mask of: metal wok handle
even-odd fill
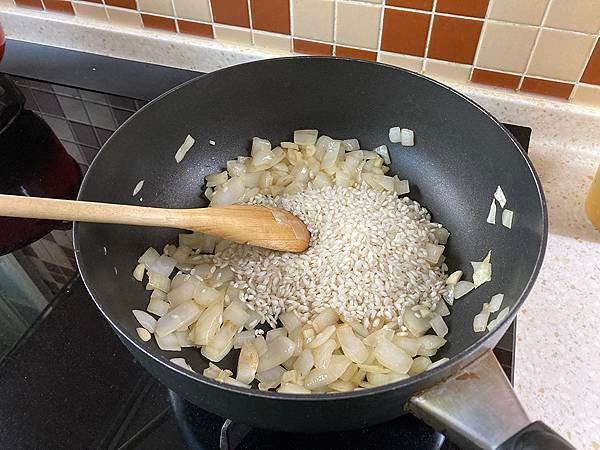
[[[449,437],[463,448],[496,449],[507,450],[511,449],[528,450],[550,450],[575,449],[568,442],[541,422],[531,423],[496,358],[490,350],[448,379],[414,396],[409,400],[407,408],[410,412]]]

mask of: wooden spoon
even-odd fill
[[[303,222],[291,213],[283,209],[251,205],[235,205],[220,207],[185,209],[170,209],[67,200],[7,195],[0,195],[0,216],[58,220],[72,220],[85,222],[108,223],[176,228],[205,233],[235,242],[288,252],[301,252],[307,249],[311,235]]]

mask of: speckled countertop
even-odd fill
[[[597,337],[600,324],[600,233],[585,218],[583,202],[596,168],[600,162],[600,109],[594,109],[498,90],[455,84],[457,89],[473,99],[502,121],[531,127],[533,131],[529,155],[541,179],[548,205],[550,232],[545,260],[536,284],[518,316],[515,362],[515,388],[531,418],[542,420],[566,437],[578,448],[600,450],[600,341]],[[143,36],[137,31],[112,29],[105,25],[68,23],[34,16],[24,16],[0,8],[0,18],[9,37],[23,40],[124,58],[202,71],[209,71],[230,65],[274,55],[209,42],[201,44],[178,35],[157,33]]]

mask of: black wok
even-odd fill
[[[448,343],[438,355],[451,358],[448,363],[409,379],[386,386],[349,393],[298,396],[242,389],[219,383],[184,370],[168,361],[177,354],[160,351],[153,341],[142,343],[135,333],[136,321],[130,310],[147,306],[148,292],[130,276],[136,259],[150,245],[160,248],[177,237],[177,230],[79,223],[75,226],[75,248],[81,274],[93,298],[124,344],[151,373],[172,390],[206,410],[256,427],[305,432],[333,431],[361,427],[395,418],[408,409],[461,442],[493,449],[530,424],[490,351],[509,326],[532,286],[541,265],[547,238],[546,207],[540,183],[525,153],[504,127],[477,105],[451,89],[419,75],[380,64],[328,58],[293,58],[268,60],[231,67],[199,77],[163,95],[139,111],[109,139],[88,170],[79,195],[82,200],[140,204],[130,193],[139,180],[144,179],[143,206],[196,207],[207,205],[201,194],[205,175],[222,170],[226,161],[248,151],[251,136],[262,136],[274,142],[289,140],[292,129],[317,128],[320,132],[338,138],[358,137],[364,149],[387,143],[391,153],[392,172],[411,181],[411,196],[429,209],[435,221],[443,223],[452,233],[446,252],[448,267],[471,274],[469,261],[480,260],[492,249],[493,279],[454,304],[449,321]],[[504,306],[510,306],[510,314],[493,332],[475,334],[471,322],[485,300],[500,292],[505,294]],[[516,216],[512,230],[485,223],[491,197],[497,185],[501,185]],[[416,131],[416,145],[409,149],[388,142],[387,130],[396,124]],[[196,146],[179,165],[174,161],[174,153],[188,133],[196,138]],[[208,364],[195,349],[185,349],[182,356],[200,373]],[[541,424],[534,424],[520,439],[545,437]],[[234,368],[237,355],[232,355],[221,366]]]

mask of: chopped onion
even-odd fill
[[[175,155],[175,159],[177,163],[180,163],[194,144],[195,140],[192,136],[188,134],[180,147],[177,151]]]
[[[154,248],[150,247],[139,257],[138,262],[144,264],[147,268],[151,266],[160,256],[160,255]]]
[[[257,372],[256,377],[260,382],[267,383],[274,383],[276,387],[281,381],[282,376],[285,371],[286,370],[282,367],[278,365],[270,369],[262,372]]]
[[[502,320],[509,314],[509,307],[506,307],[498,313],[497,317],[493,320],[488,323],[487,327],[488,331],[491,331],[499,325]]]
[[[166,275],[150,271],[149,270],[148,275],[149,280],[146,289],[151,290],[158,289],[167,293],[170,289],[170,285],[171,281],[169,277]]]
[[[287,382],[296,383],[298,380],[297,371],[292,369],[287,371],[282,375],[282,383],[289,383]]]
[[[156,333],[154,336],[158,346],[163,350],[168,351],[181,351],[181,347],[178,340],[176,335],[173,333],[165,336],[158,336]]]
[[[299,148],[298,144],[291,142],[281,142],[280,145],[283,149],[287,149],[289,148],[293,149],[298,150]]]
[[[411,337],[401,336],[395,336],[393,340],[394,344],[396,345],[407,353],[412,357],[415,357],[421,346],[421,342],[417,339]]]
[[[240,332],[235,335],[233,341],[233,348],[236,349],[240,349],[245,343],[250,342],[254,342],[255,338],[255,334],[254,330],[246,330],[241,332]]]
[[[407,373],[412,363],[412,359],[409,354],[391,342],[385,339],[380,339],[374,349],[374,353],[375,357],[379,363],[388,368],[394,372],[401,374]]]
[[[482,284],[491,280],[492,271],[492,267],[490,262],[491,254],[490,250],[482,262],[471,262],[474,270],[473,276],[473,280],[474,288],[476,288]]]
[[[350,392],[354,390],[355,386],[354,384],[339,379],[329,384],[328,387],[329,390],[337,392]]]
[[[474,283],[473,283],[466,281],[458,281],[454,286],[454,299],[458,299],[462,297],[474,289]]]
[[[241,382],[247,384],[251,383],[254,380],[258,366],[259,360],[259,356],[257,350],[251,342],[246,342],[241,348],[241,349],[238,361],[236,379]]]
[[[485,303],[484,307],[481,312],[474,316],[473,323],[473,332],[481,332],[485,331],[486,327],[487,327],[490,314],[489,310],[485,308]]]
[[[359,369],[357,365],[355,364],[350,364],[344,373],[340,376],[340,380],[348,382],[350,382],[352,378],[357,372]]]
[[[335,325],[330,325],[311,339],[306,342],[308,348],[314,349],[320,346],[331,338],[335,334],[336,330]]]
[[[380,386],[403,380],[410,376],[406,374],[400,374],[392,372],[385,374],[375,373],[370,371],[367,375],[367,380],[371,385],[376,386]]]
[[[280,336],[267,343],[267,351],[260,356],[260,360],[258,368],[258,371],[262,372],[279,365],[291,357],[295,348],[295,343],[285,336]]]
[[[307,129],[303,130],[298,130],[294,131],[294,143],[301,145],[306,145],[315,144],[317,140],[318,130],[312,129]]]
[[[176,336],[179,344],[182,348],[187,347],[193,347],[194,343],[190,340],[189,336],[189,332],[186,326],[184,331],[177,331],[174,333]]]
[[[450,235],[449,231],[446,228],[440,227],[433,230],[433,233],[438,242],[438,244],[445,245],[447,242]]]
[[[355,336],[351,326],[347,324],[339,325],[336,331],[337,337],[342,349],[343,353],[352,361],[359,364],[364,362],[369,355],[369,351],[361,339]]]
[[[258,154],[271,151],[272,146],[269,140],[263,139],[258,137],[254,137],[252,141],[251,154],[253,158]]]
[[[282,383],[280,387],[276,391],[280,393],[297,394],[309,394],[312,392],[304,387],[294,383]]]
[[[287,331],[285,328],[281,327],[279,328],[275,328],[268,331],[266,335],[266,342],[268,343],[278,337],[281,336],[287,337]]]
[[[419,356],[413,360],[412,364],[408,372],[409,376],[413,376],[423,372],[431,365],[431,361],[429,357],[425,356]]]
[[[507,201],[502,189],[500,186],[498,186],[494,194],[494,197],[498,202],[503,209]]]
[[[222,322],[223,304],[222,300],[213,303],[206,308],[200,315],[196,324],[193,340],[195,344],[201,346],[206,345],[219,329]]]
[[[386,328],[382,328],[370,334],[370,335],[363,339],[364,344],[370,347],[375,347],[380,339],[392,340],[394,335],[394,331]]]
[[[389,129],[389,140],[393,143],[400,143],[402,139],[402,133],[400,127],[393,127]]]
[[[144,264],[140,263],[134,268],[133,275],[134,279],[141,282],[143,279],[146,267]]]
[[[202,311],[198,305],[192,301],[188,301],[183,303],[171,310],[157,321],[155,333],[162,337],[174,332],[179,328],[189,326],[198,319]]]
[[[142,327],[138,327],[137,329],[136,327],[136,331],[141,340],[145,342],[149,341],[151,338],[151,333],[146,329]]]
[[[373,149],[374,152],[382,158],[385,164],[390,165],[391,163],[390,154],[389,156],[389,151],[386,145],[381,145]]]
[[[436,313],[443,317],[450,315],[450,312],[444,301],[438,301],[438,302],[434,311]]]
[[[446,342],[446,340],[436,335],[426,335],[418,338],[419,342],[421,343],[421,347],[417,353],[418,355],[427,356],[432,356],[436,354],[437,350],[443,346]]]
[[[447,278],[446,283],[448,285],[457,284],[460,280],[461,276],[462,278],[463,272],[460,270],[458,270],[454,272]]]
[[[360,144],[358,140],[356,139],[347,139],[342,141],[342,148],[347,152],[360,149]]]
[[[441,245],[438,245],[430,243],[425,243],[425,251],[427,252],[425,256],[425,260],[426,260],[433,264],[437,263],[445,250],[445,246]]]
[[[494,224],[496,223],[496,204],[494,199],[492,199],[487,219],[486,218],[487,223]]]
[[[505,294],[500,293],[491,297],[491,298],[488,309],[490,313],[493,313],[499,311],[503,301],[504,295]]]
[[[398,195],[402,195],[410,193],[410,188],[408,180],[400,180],[397,175],[393,177],[394,181],[394,192]]]
[[[401,131],[401,145],[404,146],[414,146],[414,131],[410,129],[405,129],[404,127]]]
[[[151,333],[154,333],[157,325],[157,320],[145,311],[137,310],[133,310],[132,312],[137,320],[140,324],[140,325]]]
[[[304,349],[293,363],[293,369],[297,371],[300,379],[305,378],[310,371],[314,365],[314,358],[312,350],[308,349]]]
[[[443,338],[448,332],[448,328],[445,322],[442,317],[438,314],[434,314],[430,322],[432,328],[436,334],[438,336]]]
[[[229,321],[225,321],[221,327],[202,349],[201,354],[211,361],[217,362],[223,359],[229,352],[233,346],[233,338],[240,327]]]
[[[157,259],[148,267],[148,271],[160,274],[166,276],[170,276],[177,262],[172,258],[166,255],[162,255]]]
[[[336,311],[331,308],[328,308],[323,311],[317,316],[313,319],[312,324],[314,330],[318,333],[324,330],[328,326],[334,325],[339,321],[339,317]]]
[[[513,211],[508,209],[504,209],[502,213],[502,223],[506,228],[511,229],[512,227],[513,215]]]
[[[248,309],[246,305],[239,300],[235,300],[224,310],[223,317],[223,321],[230,321],[234,323],[237,327],[243,327],[249,317]]]
[[[169,304],[163,300],[158,298],[154,298],[151,296],[149,303],[146,309],[147,311],[160,317],[161,317],[167,313],[169,309]],[[160,292],[162,292],[156,289],[153,293]]]
[[[211,174],[205,177],[206,181],[206,186],[209,187],[215,187],[222,184],[226,182],[228,178],[228,174],[227,171],[223,171],[223,172]]]
[[[141,190],[144,184],[144,180],[140,180],[136,185],[134,188],[132,195],[132,196],[136,196]]]
[[[279,315],[279,319],[285,328],[287,329],[288,333],[293,331],[297,328],[301,326],[301,322],[298,316],[295,311],[288,311],[290,312],[285,312]]]
[[[337,346],[337,342],[332,339],[330,339],[318,347],[313,349],[314,363],[314,367],[321,369],[325,369],[329,366],[333,352]]]
[[[317,388],[324,387],[338,379],[346,370],[351,363],[349,359],[342,355],[332,355],[330,365],[325,369],[320,369],[318,368],[312,369],[305,379],[304,384],[307,389],[313,390]]]
[[[248,312],[249,316],[244,326],[246,329],[251,330],[255,328],[263,319],[263,316],[258,313],[258,312],[251,310]]]
[[[450,360],[446,357],[443,358],[440,358],[439,360],[432,363],[426,370],[430,370]]]
[[[232,177],[226,182],[218,186],[215,191],[210,204],[216,206],[221,206],[233,204],[240,202],[244,194],[245,188],[240,178],[241,177]]]
[[[403,314],[403,320],[404,324],[408,329],[414,336],[420,336],[424,335],[426,331],[430,329],[431,325],[428,320],[426,320],[421,317],[417,317],[417,313],[406,307]]]
[[[193,298],[195,302],[202,306],[208,306],[218,300],[224,300],[225,292],[224,290],[219,290],[212,287],[201,284],[199,284],[194,291]]]
[[[263,336],[257,336],[254,341],[254,345],[260,357],[261,356],[267,351],[267,346],[266,341]]]
[[[184,358],[171,358],[170,361],[175,364],[179,366],[188,370],[193,371],[193,370],[191,367]]]

